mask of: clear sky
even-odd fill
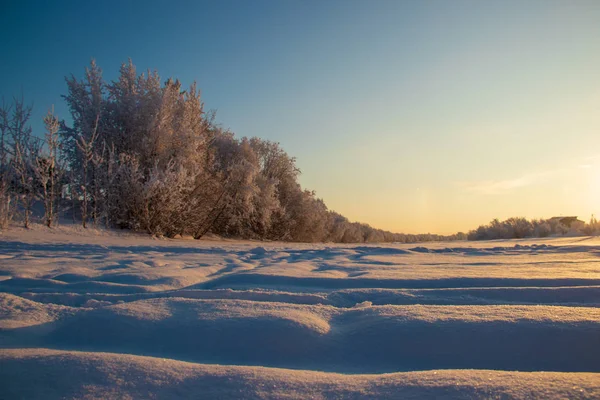
[[[297,157],[302,184],[324,199],[328,207],[358,221],[391,231],[450,233],[469,230],[496,217],[576,215],[587,221],[593,212],[600,215],[600,1],[398,1],[277,1],[46,1],[0,0],[0,94],[7,98],[21,93],[35,104],[37,122],[53,103],[60,117],[69,117],[60,95],[66,93],[65,75],[80,75],[94,57],[108,80],[115,78],[121,63],[131,57],[139,70],[156,69],[163,78],[176,77],[186,84],[197,80],[207,108],[217,110],[217,121],[240,136],[256,136],[280,142],[287,152]]]

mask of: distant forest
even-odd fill
[[[600,234],[600,224],[593,215],[588,223],[580,220],[575,217],[555,217],[547,219],[539,219],[527,220],[526,218],[518,217],[509,218],[503,221],[496,219],[492,220],[489,224],[480,226],[476,229],[469,232],[467,236],[468,240],[518,239],[519,238],[561,236],[568,235],[572,236],[591,235],[596,235]]]
[[[178,80],[168,79],[163,83],[156,72],[138,73],[131,61],[122,65],[118,80],[105,82],[100,69],[93,60],[81,80],[72,75],[66,79],[67,92],[63,97],[69,107],[72,123],[68,125],[50,110],[44,119],[46,131],[43,138],[30,127],[32,108],[20,97],[0,108],[0,227],[19,220],[27,228],[33,220],[35,206],[43,205],[42,222],[49,227],[57,224],[59,215],[71,214],[84,228],[90,225],[123,228],[171,238],[180,235],[189,235],[198,239],[209,233],[225,237],[306,242],[410,242],[461,239],[466,235],[399,234],[372,228],[366,224],[353,222],[331,210],[311,191],[302,188],[298,181],[299,171],[295,158],[288,155],[277,143],[257,138],[238,138],[214,122],[214,113],[206,111],[195,83],[184,89]]]

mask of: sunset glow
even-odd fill
[[[68,7],[41,4],[33,11],[20,7],[18,1],[8,5],[0,17],[6,55],[0,66],[0,86],[5,97],[21,93],[35,103],[36,129],[42,130],[41,117],[53,103],[60,118],[68,118],[68,111],[60,96],[66,92],[64,77],[72,73],[80,75],[92,57],[104,68],[105,79],[115,78],[119,65],[131,57],[140,70],[157,69],[163,78],[178,77],[186,85],[196,79],[207,108],[217,110],[217,121],[240,136],[256,136],[278,142],[297,159],[303,186],[315,190],[330,208],[354,220],[392,231],[450,233],[469,230],[494,218],[521,216],[532,218],[569,214],[588,220],[593,213],[600,213],[596,180],[600,148],[600,5],[597,1],[417,2],[381,1],[276,2],[260,1],[200,4],[172,3],[168,14],[157,1],[143,7],[112,2],[95,5],[74,2]],[[54,44],[70,49],[67,57],[59,55]],[[100,17],[91,21],[86,16],[92,12]],[[44,65],[42,74],[33,72],[38,65]],[[113,15],[111,9],[127,8]],[[126,36],[119,28],[128,26]]]

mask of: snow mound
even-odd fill
[[[52,322],[65,315],[69,314],[74,311],[70,307],[60,306],[52,304],[43,304],[28,300],[18,296],[4,293],[0,293],[0,331],[36,326]]]
[[[0,353],[0,369],[4,383],[0,387],[0,398],[57,399],[156,398],[205,398],[286,399],[317,399],[332,398],[371,399],[394,399],[439,398],[450,399],[483,398],[538,399],[600,398],[600,375],[591,373],[513,372],[482,370],[438,370],[377,375],[354,375],[255,367],[195,364],[165,359],[118,354],[62,351],[35,348],[6,350]]]
[[[255,255],[263,255],[267,253],[267,250],[263,247],[256,247],[249,251],[251,253]]]
[[[372,306],[363,302],[352,308],[238,300],[206,300],[175,298],[141,300],[96,308],[67,308],[69,312],[51,321],[47,329],[24,331],[17,326],[0,333],[0,338],[11,338],[13,345],[36,343],[47,347],[88,349],[159,356],[208,363],[256,365],[361,373],[388,372],[415,369],[448,368],[474,368],[515,370],[600,371],[600,308],[536,306]],[[28,308],[37,310],[49,306],[22,300]],[[26,310],[25,315],[37,315]]]

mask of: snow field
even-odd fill
[[[600,240],[589,238],[454,243],[438,243],[425,245],[349,246],[217,241],[158,240],[109,232],[72,235],[67,228],[49,233],[42,229],[5,231],[0,238],[0,377],[2,398],[101,398],[194,397],[197,390],[226,397],[266,398],[481,397],[593,398],[600,396]],[[35,384],[25,385],[18,371],[25,371]],[[44,392],[44,382],[52,379],[54,392]]]

